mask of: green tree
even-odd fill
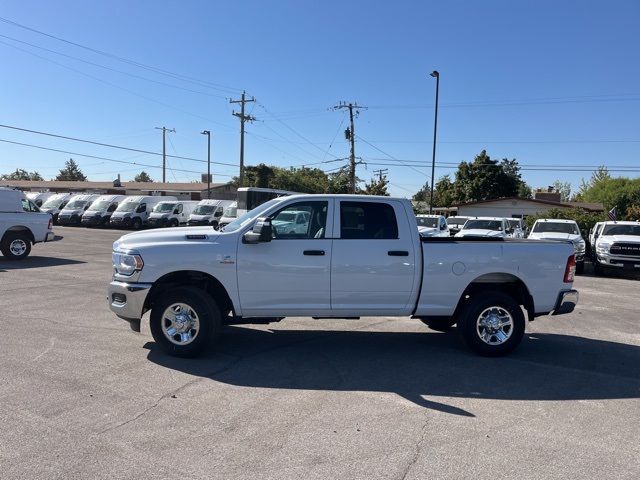
[[[640,205],[640,178],[631,179],[626,177],[620,177],[614,178],[607,175],[589,183],[592,185],[580,192],[580,201],[602,203],[607,211],[616,206],[619,218],[625,218],[627,211],[631,206]]]
[[[351,192],[349,187],[350,183],[349,178],[349,167],[344,167],[337,171],[328,174],[328,184],[327,193],[336,194],[347,194]]]
[[[571,197],[571,182],[564,182],[557,180],[552,183],[555,191],[561,194],[561,201],[566,202],[570,201]]]
[[[142,171],[134,177],[134,182],[153,182],[153,179],[144,171]]]
[[[377,180],[374,176],[369,183],[365,183],[365,187],[360,193],[367,195],[373,195],[390,196],[387,190],[389,182],[386,176],[382,176]]]
[[[450,178],[448,174],[440,178],[435,185],[434,190],[434,194],[433,207],[449,207],[455,203],[454,185]]]
[[[517,196],[521,198],[529,199],[533,198],[533,193],[531,187],[529,187],[523,180],[519,185],[518,189]]]
[[[504,159],[500,162],[491,159],[484,149],[475,157],[473,162],[461,162],[456,173],[453,187],[454,197],[457,202],[465,202],[487,200],[506,197],[517,196],[522,182],[519,171],[520,167],[515,159],[510,160]]]
[[[414,201],[421,202],[428,202],[430,199],[430,186],[428,180],[419,191],[414,194],[412,198]]]
[[[65,168],[61,169],[55,180],[60,181],[86,181],[87,179],[78,166],[75,161],[71,157],[65,164]]]
[[[16,169],[16,171],[8,174],[4,174],[0,176],[0,180],[18,180],[43,181],[43,178],[37,171],[29,172],[23,169]]]

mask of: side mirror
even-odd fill
[[[177,208],[175,210],[174,208],[173,214],[179,214],[179,212]]]
[[[266,217],[262,217],[257,219],[254,225],[252,230],[247,232],[243,236],[243,242],[249,244],[255,244],[263,242],[270,242],[272,239],[272,228],[271,219]]]

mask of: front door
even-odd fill
[[[271,216],[273,235],[272,241],[254,244],[239,243],[237,259],[238,287],[243,316],[322,316],[330,313],[330,273],[332,244],[331,235],[333,200],[300,201],[288,204]]]

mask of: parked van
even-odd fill
[[[198,201],[164,201],[157,203],[148,219],[148,225],[151,227],[175,227],[186,224],[191,214],[198,204]]]
[[[207,199],[199,202],[193,212],[190,216],[187,224],[191,226],[202,225],[211,225],[217,228],[221,217],[222,217],[224,209],[234,202],[231,200],[219,200]]]
[[[26,197],[38,207],[40,208],[46,200],[53,196],[55,194],[52,192],[27,192]]]
[[[219,229],[223,229],[227,225],[235,220],[238,216],[237,211],[237,202],[233,202],[224,209],[222,217],[219,220]]]
[[[120,203],[110,218],[109,225],[117,228],[119,227],[132,228],[137,230],[147,223],[148,218],[153,209],[158,203],[168,201],[177,201],[177,198],[173,196],[128,196]]]
[[[61,193],[59,194],[55,194],[50,197],[44,202],[40,208],[41,211],[52,215],[53,223],[56,224],[58,219],[58,216],[60,212],[67,204],[73,194],[69,193]]]
[[[58,219],[58,223],[62,225],[80,225],[82,216],[84,213],[99,195],[95,194],[80,194],[71,197],[65,207],[59,212]]]
[[[111,216],[118,206],[120,202],[127,197],[124,195],[102,195],[97,197],[82,216],[81,221],[82,225],[89,226],[101,226],[108,225]]]

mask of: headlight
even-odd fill
[[[574,244],[574,249],[576,253],[584,253],[586,249],[586,245],[584,241],[581,241]]]
[[[136,271],[143,269],[144,262],[139,254],[128,254],[114,251],[112,254],[112,261],[113,267],[118,274],[127,276],[131,275]]]
[[[596,244],[596,249],[597,253],[605,254],[609,254],[610,244],[603,242]]]

